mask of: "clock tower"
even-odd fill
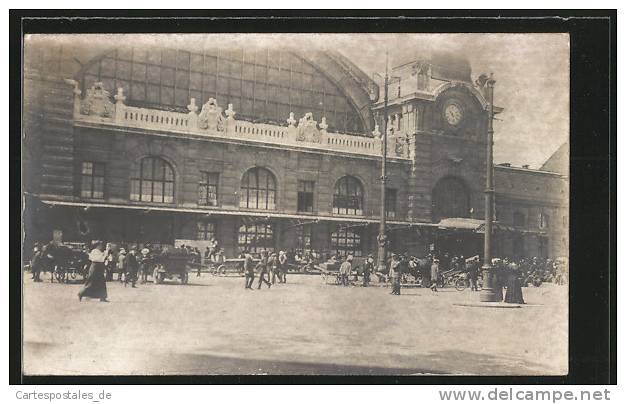
[[[460,56],[452,54],[440,54],[402,64],[392,69],[389,89],[388,116],[388,137],[390,157],[396,148],[407,147],[412,161],[408,183],[408,219],[417,222],[439,223],[443,219],[469,219],[482,220],[484,215],[484,191],[485,185],[488,106],[481,87],[473,82],[469,62]],[[382,128],[382,102],[374,106],[377,121]],[[422,244],[429,242],[424,235]],[[502,110],[495,107],[496,114]]]

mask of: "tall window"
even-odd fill
[[[313,181],[298,180],[298,192],[297,211],[302,212],[313,212],[314,185]]]
[[[362,254],[361,238],[359,234],[345,228],[340,228],[331,233],[331,248],[344,257],[349,254],[356,256],[361,256]]]
[[[247,171],[242,178],[241,186],[240,207],[267,210],[274,210],[276,207],[276,183],[273,174],[267,169],[260,167],[256,167]]]
[[[297,248],[301,251],[306,252],[311,251],[312,233],[312,225],[306,224],[296,227]]]
[[[215,226],[213,222],[207,221],[199,221],[197,224],[197,240],[210,240],[215,238]]]
[[[549,215],[548,215],[544,213],[540,213],[539,218],[539,222],[540,228],[544,229],[549,227]]]
[[[386,206],[386,217],[390,219],[395,219],[396,217],[397,192],[397,190],[390,188],[386,188],[385,194]]]
[[[257,224],[243,224],[239,227],[238,240],[238,245],[241,252],[246,249],[250,252],[274,251],[274,234],[272,225],[268,223]]]
[[[81,188],[80,196],[86,198],[91,198],[102,199],[104,196],[104,182],[105,164],[100,162],[90,162],[84,161],[81,166]]]
[[[172,203],[174,200],[174,184],[175,186],[174,172],[170,164],[163,159],[158,157],[146,157],[135,163],[133,169],[131,176],[131,192],[130,199],[136,201],[154,202],[163,203]]]
[[[363,188],[359,180],[351,176],[345,176],[338,180],[335,186],[333,201],[333,213],[348,215],[363,215]]]
[[[219,173],[201,172],[201,176],[200,181],[198,185],[198,205],[211,206],[218,206],[218,189]]]

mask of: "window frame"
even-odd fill
[[[277,209],[277,180],[273,173],[265,167],[253,167],[246,171],[242,177],[240,186],[241,192],[239,203],[240,208],[263,210],[273,211]],[[261,187],[260,183],[261,179],[261,173],[265,174],[265,186]],[[251,184],[251,178],[253,183]]]
[[[397,198],[398,190],[395,188],[385,188],[385,210],[386,210],[385,214],[387,219],[395,219],[397,216]],[[390,205],[392,205],[393,209],[390,209]]]
[[[133,201],[154,203],[169,204],[175,203],[176,189],[176,174],[172,165],[166,160],[159,156],[146,156],[135,162],[130,180],[131,185],[130,194],[130,200]],[[161,184],[161,200],[155,200],[155,184]],[[147,201],[143,196],[148,194],[144,192],[144,185],[150,183],[150,197]],[[144,172],[144,164],[147,160],[151,162],[149,177]],[[162,164],[163,170],[161,177],[155,177],[158,163]],[[171,188],[171,196],[166,190]],[[168,179],[168,169],[170,174],[171,179]],[[138,193],[133,193],[134,188]]]
[[[357,231],[352,231],[347,228],[336,228],[330,233],[331,249],[337,253],[342,255],[346,255],[350,254],[356,257],[363,256],[363,236]],[[355,239],[357,242],[355,245]]]
[[[237,230],[237,246],[240,252],[246,250],[252,253],[256,253],[264,251],[273,252],[275,251],[275,229],[273,223],[240,223],[240,224]],[[266,242],[259,243],[260,239]],[[269,238],[269,247],[267,242]]]
[[[106,162],[90,161],[85,160],[81,162],[80,169],[80,176],[79,193],[81,198],[96,199],[104,199],[105,195]],[[84,173],[86,164],[91,164],[90,173]],[[100,196],[96,196],[96,187],[97,185],[101,186]],[[84,189],[85,179],[89,179],[88,183],[89,185],[88,189]],[[101,168],[101,174],[96,174],[97,168]],[[96,182],[97,178],[102,181],[98,184]]]
[[[356,216],[364,216],[364,195],[365,191],[362,182],[357,178],[347,174],[336,181],[333,194],[332,210],[333,214]],[[354,198],[357,202],[358,207],[349,207],[349,198]],[[346,201],[345,206],[339,206],[343,199]]]
[[[215,222],[211,220],[198,220],[196,226],[196,240],[200,240],[207,241],[213,239],[211,238],[216,238],[217,233],[216,228],[217,227]]]
[[[219,172],[205,171],[200,171],[200,179],[198,183],[198,206],[219,206],[219,186],[220,174]],[[210,192],[213,187],[214,199],[209,199]],[[204,189],[204,201],[201,197],[201,189]]]
[[[315,191],[315,181],[307,180],[298,180],[297,203],[297,211],[300,212],[311,213],[315,211],[314,195]]]

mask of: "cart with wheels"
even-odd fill
[[[188,284],[189,258],[189,254],[184,249],[178,248],[174,248],[172,249],[164,250],[156,259],[156,264],[153,271],[153,282],[156,284],[161,284],[166,280],[178,279],[183,284]]]

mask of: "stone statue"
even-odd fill
[[[307,113],[299,120],[297,128],[298,129],[297,133],[296,140],[301,141],[305,141],[315,143],[321,143],[321,134],[317,126],[317,122],[313,120],[313,116],[311,112]]]
[[[80,113],[84,115],[94,115],[102,117],[113,117],[114,105],[110,99],[110,93],[104,89],[102,82],[97,82],[89,89],[87,89],[85,97],[81,104]]]
[[[222,109],[214,98],[210,98],[202,107],[201,111],[198,117],[198,127],[202,129],[218,131],[224,131],[224,122],[225,120],[222,114]]]

